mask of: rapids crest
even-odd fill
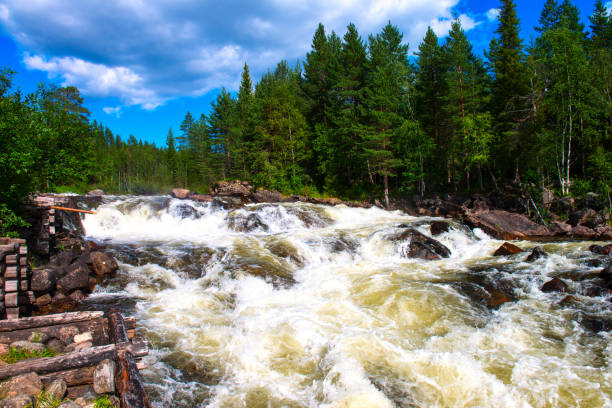
[[[432,218],[408,216],[400,212],[308,204],[259,204],[229,211],[213,204],[161,197],[127,197],[100,206],[96,215],[87,215],[83,223],[89,237],[106,245],[121,263],[117,277],[87,300],[93,304],[119,303],[126,313],[136,315],[150,340],[152,351],[145,361],[149,368],[143,371],[149,394],[156,407],[557,407],[603,407],[612,405],[612,345],[610,332],[592,322],[611,321],[610,302],[603,296],[583,297],[584,288],[608,259],[588,252],[589,242],[552,243],[541,246],[548,255],[527,263],[527,252],[509,256],[492,256],[501,243],[477,229],[473,231],[456,222],[434,238],[450,250],[449,258],[426,260],[405,258],[406,242],[389,239],[408,226],[429,237]],[[515,300],[495,309],[487,308],[482,293],[487,285],[510,291]],[[572,301],[563,293],[544,293],[539,288],[554,276],[568,283]],[[536,243],[520,242],[522,251],[532,250]]]

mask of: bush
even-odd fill
[[[4,204],[0,204],[0,236],[6,237],[10,237],[15,238],[19,236],[18,229],[25,228],[31,226],[25,220],[16,214]]]

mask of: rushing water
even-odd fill
[[[216,205],[158,197],[120,198],[100,207],[96,215],[87,215],[84,224],[89,237],[106,244],[120,261],[119,275],[91,297],[90,302],[121,304],[126,312],[136,316],[142,331],[149,337],[151,348],[143,375],[155,407],[595,407],[612,406],[612,350],[610,331],[596,331],[612,318],[609,299],[581,295],[603,260],[588,252],[586,242],[543,244],[549,256],[528,264],[525,253],[505,258],[491,255],[501,243],[478,230],[472,231],[454,221],[451,230],[435,238],[452,250],[451,258],[430,261],[402,258],[403,244],[390,238],[407,223],[428,236],[430,218],[408,216],[400,212],[302,204],[261,204],[228,211]],[[489,310],[483,301],[485,286],[509,289],[517,300]],[[574,301],[564,300],[565,294],[540,292],[540,286],[555,275],[568,282]],[[529,251],[536,243],[520,242],[522,248]]]

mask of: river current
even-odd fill
[[[216,204],[160,197],[120,197],[99,207],[96,214],[84,217],[87,238],[106,244],[120,262],[120,272],[89,298],[90,304],[120,304],[126,314],[136,316],[140,332],[148,336],[151,350],[142,373],[154,407],[612,407],[612,336],[598,322],[612,319],[609,299],[604,296],[583,296],[590,280],[607,260],[589,252],[589,242],[563,242],[540,244],[548,256],[529,263],[525,259],[529,252],[501,258],[492,254],[503,243],[453,220],[449,231],[434,237],[452,251],[449,258],[429,261],[402,257],[406,244],[392,238],[407,225],[430,237],[430,218],[409,216],[401,212],[299,203],[250,205],[229,211]],[[516,299],[491,309],[484,302],[487,287],[502,288]],[[564,293],[543,293],[539,288],[554,276],[568,282],[571,299]],[[520,247],[528,252],[536,243],[519,242]]]

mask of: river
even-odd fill
[[[120,262],[120,272],[89,298],[90,304],[120,304],[124,313],[136,316],[140,330],[148,336],[152,348],[142,373],[154,407],[612,407],[612,332],[602,330],[598,322],[612,319],[610,301],[604,296],[583,296],[604,259],[588,251],[589,242],[563,242],[540,244],[548,256],[526,263],[527,252],[507,257],[492,256],[502,242],[452,220],[450,231],[434,237],[451,250],[450,258],[428,261],[401,256],[407,244],[392,237],[408,225],[429,236],[431,219],[371,208],[328,207],[302,203],[252,205],[229,211],[215,204],[159,197],[120,197],[99,207],[96,215],[87,215],[84,222],[88,237],[106,245]],[[486,286],[510,291],[516,300],[493,309],[486,307]],[[552,277],[563,278],[572,294],[541,292],[541,285]],[[537,243],[519,242],[519,247],[528,252]]]

